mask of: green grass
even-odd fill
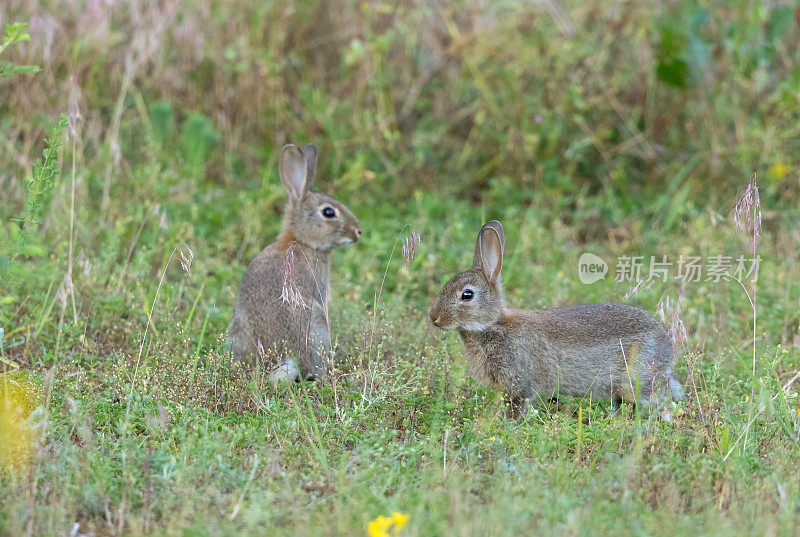
[[[800,369],[800,253],[797,150],[798,29],[789,5],[561,2],[574,33],[564,36],[548,13],[514,1],[486,11],[470,3],[444,2],[438,11],[414,4],[392,9],[351,3],[185,3],[174,13],[144,6],[93,12],[68,2],[42,1],[59,25],[48,50],[47,24],[31,22],[31,41],[9,45],[0,61],[41,65],[42,72],[0,78],[0,394],[29,385],[32,395],[19,419],[32,426],[33,441],[14,451],[0,445],[0,535],[68,535],[74,529],[80,535],[366,535],[369,521],[396,511],[410,516],[400,535],[792,535],[800,524],[799,382],[781,389]],[[688,393],[668,423],[631,411],[609,420],[610,402],[567,399],[537,409],[521,422],[504,419],[501,395],[471,380],[457,335],[433,330],[427,311],[445,280],[471,263],[476,232],[487,219],[500,218],[507,234],[504,282],[511,306],[530,308],[623,299],[632,282],[579,283],[579,255],[590,251],[610,261],[624,255],[750,255],[752,244],[732,223],[732,205],[754,170],[758,174],[764,207],[757,300],[756,374],[753,378],[752,307],[738,282],[659,282],[627,299],[654,313],[662,295],[677,301],[690,338],[676,352],[676,370]],[[278,234],[284,193],[277,176],[277,150],[287,141],[316,143],[320,150],[319,188],[350,205],[365,229],[359,244],[334,253],[332,321],[337,366],[325,384],[269,384],[260,372],[232,365],[222,346],[239,280],[249,260]],[[67,138],[47,169],[33,165],[70,100],[82,111],[76,137]],[[423,235],[421,251],[412,263],[389,255],[405,224]],[[195,253],[189,274],[171,253],[183,243]],[[34,13],[24,2],[2,15],[30,21]],[[377,309],[374,301],[386,270],[386,280]]]
[[[759,284],[760,330],[756,400],[750,400],[749,304],[736,283],[687,284],[682,307],[692,338],[678,356],[678,376],[685,381],[689,398],[677,406],[672,424],[634,415],[608,420],[609,403],[569,400],[538,410],[523,422],[505,420],[499,395],[469,379],[458,339],[427,327],[426,305],[448,273],[468,263],[481,211],[469,208],[454,224],[426,220],[423,200],[417,214],[410,208],[407,220],[417,222],[425,238],[420,256],[410,265],[395,257],[379,309],[377,345],[370,349],[371,300],[396,233],[364,211],[365,243],[336,253],[334,333],[338,341],[338,368],[329,383],[273,386],[251,372],[235,368],[222,353],[222,342],[241,265],[231,275],[209,273],[225,262],[196,256],[190,276],[171,265],[159,297],[132,397],[128,398],[146,317],[169,245],[137,255],[128,268],[122,292],[109,298],[121,269],[108,274],[94,266],[75,291],[83,303],[77,324],[64,320],[59,355],[54,355],[60,305],[45,276],[16,291],[13,329],[6,333],[7,342],[23,334],[26,342],[4,350],[6,358],[22,365],[50,399],[47,426],[27,468],[3,472],[3,487],[12,492],[2,500],[4,532],[16,534],[25,528],[32,508],[36,533],[63,533],[78,521],[82,532],[223,535],[232,534],[365,535],[367,522],[392,510],[411,515],[403,535],[638,534],[750,534],[769,529],[789,535],[798,524],[798,398],[792,389],[784,402],[779,387],[800,365],[795,344],[775,345],[797,328],[798,263],[786,263],[762,240],[765,259]],[[511,303],[541,306],[621,298],[628,285],[606,280],[588,287],[578,283],[575,267],[584,245],[570,244],[570,229],[549,228],[532,215],[527,226],[508,225],[509,257],[505,271]],[[720,243],[733,253],[748,246],[727,227],[703,228],[700,220],[682,237],[642,233],[626,250],[645,252],[672,243],[699,252]],[[634,298],[652,311],[661,290],[650,289]],[[594,244],[587,249],[613,253],[614,246]],[[583,418],[578,449],[578,406]]]

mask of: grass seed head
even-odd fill
[[[421,246],[421,235],[413,230],[412,230],[409,237],[407,237],[403,240],[402,247],[402,255],[406,262],[411,263],[415,258],[418,253]]]
[[[627,290],[622,300],[626,300],[630,297],[634,295],[638,294],[640,288],[643,284],[645,280],[639,280],[638,282]]]
[[[194,252],[185,244],[179,245],[179,252],[181,259],[181,265],[183,269],[186,273],[191,275],[190,271],[192,262],[194,257]],[[183,252],[185,248],[186,252]]]
[[[283,303],[288,304],[293,307],[308,307],[308,306],[294,279],[294,250],[297,244],[291,243],[287,249],[285,254],[283,263],[284,273],[283,283],[280,298]]]
[[[81,112],[80,104],[83,97],[81,90],[74,76],[70,76],[68,83],[69,91],[67,119],[68,117],[68,127],[67,132],[70,137],[76,140],[80,140],[80,132],[83,124],[84,118]]]
[[[661,296],[656,308],[657,313],[662,321],[668,325],[669,331],[674,345],[685,344],[688,340],[688,334],[683,321],[681,318],[682,309],[680,305],[680,300],[675,301],[667,294]]]
[[[747,186],[744,192],[737,201],[734,208],[734,223],[736,228],[752,232],[754,241],[760,237],[761,227],[761,205],[757,181],[757,175],[754,173]]]

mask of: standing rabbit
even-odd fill
[[[506,306],[501,280],[505,233],[499,221],[491,221],[482,227],[478,235],[472,268],[455,276],[444,285],[430,313],[434,325],[444,330],[458,328],[471,371],[476,378],[487,385],[501,389],[510,400],[510,415],[515,416],[527,410],[529,404],[561,395],[611,399],[615,413],[623,400],[648,405],[653,400],[672,391],[673,398],[681,397],[681,386],[672,374],[672,342],[665,329],[641,308],[615,303],[588,304],[537,310],[513,310]]]
[[[300,149],[290,144],[283,147],[279,165],[280,180],[290,196],[285,208],[281,232],[276,241],[269,245],[253,259],[243,276],[238,292],[232,320],[228,328],[228,340],[235,360],[244,361],[251,355],[266,361],[265,366],[271,370],[270,380],[293,379],[299,374],[304,378],[322,379],[326,376],[330,351],[330,337],[327,308],[330,291],[331,250],[356,243],[362,231],[359,221],[345,205],[333,198],[312,190],[317,166],[317,149],[311,144]]]

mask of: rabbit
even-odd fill
[[[228,344],[236,361],[245,362],[252,356],[265,361],[270,380],[296,380],[298,376],[312,380],[322,380],[326,377],[331,348],[328,316],[331,270],[331,253],[333,249],[357,243],[362,232],[361,225],[350,209],[336,199],[312,190],[317,169],[317,151],[314,145],[306,145],[301,149],[289,143],[282,149],[279,165],[279,177],[289,196],[284,212],[281,232],[276,241],[264,248],[251,262],[243,275],[236,299],[232,320],[228,328]]]
[[[504,234],[501,222],[493,220],[484,225],[478,235],[472,268],[453,277],[444,286],[429,314],[433,325],[443,330],[458,329],[472,375],[486,385],[502,390],[510,404],[508,413],[511,418],[527,413],[530,404],[562,395],[612,400],[612,415],[617,415],[622,400],[647,406],[657,398],[670,393],[675,400],[682,396],[680,383],[674,377],[671,339],[666,330],[643,309],[619,303],[588,304],[536,310],[516,310],[508,308],[504,299],[501,276],[504,248]]]

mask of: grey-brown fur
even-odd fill
[[[442,329],[458,328],[472,374],[480,381],[503,391],[512,403],[512,415],[529,404],[561,395],[613,400],[615,409],[622,400],[648,405],[660,395],[680,396],[682,389],[672,373],[673,356],[671,340],[665,328],[641,308],[617,303],[588,304],[537,310],[513,310],[506,307],[501,279],[504,239],[502,227],[496,220],[486,224],[479,232],[472,269],[455,276],[445,284],[430,313],[433,324]],[[472,299],[463,299],[465,290],[472,291]]]
[[[323,379],[327,373],[330,356],[330,336],[327,310],[329,298],[331,268],[330,257],[332,249],[356,242],[361,234],[360,224],[351,211],[340,202],[324,194],[312,190],[315,177],[317,152],[312,144],[300,149],[293,145],[286,145],[282,151],[278,173],[289,195],[279,237],[256,256],[246,270],[238,291],[233,317],[228,329],[228,340],[235,360],[246,361],[255,356],[265,361],[264,367],[273,371],[272,379],[293,378],[299,373],[305,378]],[[284,289],[286,253],[291,247],[293,258],[291,281],[302,296],[303,306],[280,299]],[[335,217],[325,217],[323,211],[327,208],[334,209]]]

